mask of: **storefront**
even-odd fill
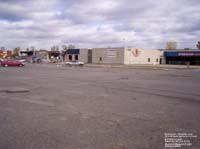
[[[65,51],[63,57],[64,55],[64,61],[79,61],[79,59],[80,49],[67,49],[69,50]]]
[[[181,51],[166,51],[165,50],[164,55],[166,62],[166,64],[184,65],[200,65],[200,50],[198,51],[199,50],[195,50],[187,51],[183,50]]]

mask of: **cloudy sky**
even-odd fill
[[[91,48],[94,47],[115,47],[128,46],[144,48],[165,48],[166,41],[177,41],[179,48],[196,48],[196,43],[200,38],[200,4],[198,0],[116,0],[34,0],[0,0],[0,46],[4,46],[7,48],[12,48],[17,46],[26,47],[35,46],[37,49],[42,48],[48,48],[54,45],[73,44],[77,47]]]

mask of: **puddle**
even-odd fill
[[[129,78],[127,77],[121,77],[116,80],[129,80]]]
[[[4,90],[0,90],[0,92],[7,93],[26,93],[31,91],[27,89],[6,89]]]

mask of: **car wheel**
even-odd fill
[[[7,63],[6,65],[5,63],[4,67],[8,67]]]
[[[79,64],[80,67],[83,67],[83,64]]]
[[[24,65],[23,64],[19,64],[19,67],[23,67]]]

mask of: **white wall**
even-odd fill
[[[160,62],[160,58],[162,58],[163,54],[163,52],[159,50],[147,50],[136,48],[125,48],[124,55],[124,64],[159,64]],[[150,59],[150,61],[147,60]]]

